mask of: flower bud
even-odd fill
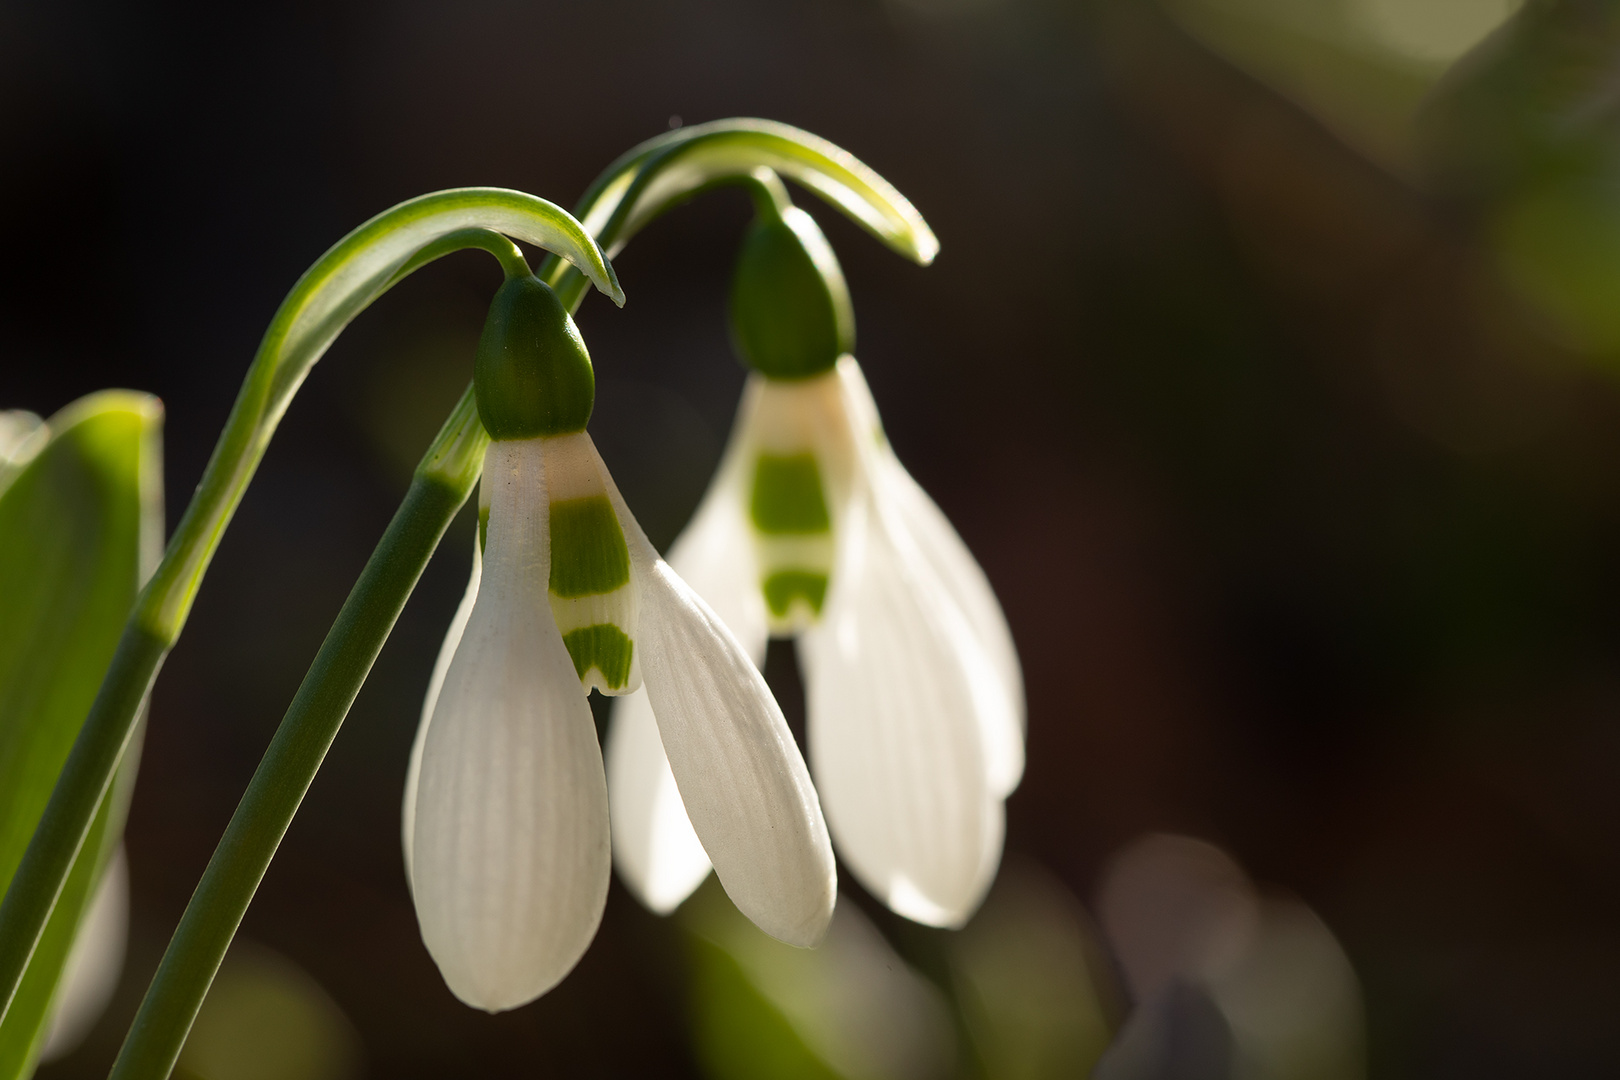
[[[731,324],[735,345],[745,364],[767,376],[780,379],[803,379],[831,370],[839,356],[853,349],[854,329],[852,306],[842,271],[823,233],[807,213],[790,205],[776,215],[757,217],[745,238],[734,274],[730,297]]]
[[[475,391],[481,421],[493,440],[508,440],[560,435],[584,430],[593,409],[594,377],[588,351],[571,317],[551,289],[534,276],[508,279],[495,294],[476,352]]]

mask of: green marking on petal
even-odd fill
[[[793,455],[760,454],[756,465],[750,508],[754,526],[764,534],[813,534],[830,531],[830,519],[817,462],[813,454],[807,452]]]
[[[610,592],[629,582],[629,559],[626,541],[611,504],[605,494],[553,502],[550,506],[551,565],[549,587],[551,593],[561,598],[573,598]]]
[[[619,689],[625,686],[630,674],[634,642],[615,625],[603,623],[577,629],[564,635],[563,640],[581,680],[592,667],[599,670],[609,689]]]
[[[780,619],[787,616],[794,600],[801,598],[806,601],[815,615],[819,616],[824,602],[828,583],[828,576],[823,573],[799,570],[784,570],[768,575],[763,584],[763,591],[769,609],[774,616]]]

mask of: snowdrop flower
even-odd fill
[[[976,910],[998,866],[1003,837],[1003,801],[1022,778],[1024,710],[1021,671],[1006,622],[984,574],[944,515],[901,465],[885,438],[871,394],[850,349],[853,334],[848,294],[834,256],[812,218],[794,206],[779,206],[756,222],[742,250],[732,295],[733,338],[752,369],[732,436],[715,479],[687,529],[671,549],[670,562],[726,622],[757,663],[762,663],[768,635],[796,636],[807,689],[809,753],[815,780],[838,852],[859,881],[898,913],[929,925],[959,926]],[[682,793],[663,760],[647,698],[635,694],[617,705],[607,753],[618,867],[633,890],[654,911],[669,911],[700,883],[709,868],[682,812]]]
[[[491,436],[480,489],[482,560],[445,644],[413,751],[403,821],[407,868],[423,938],[453,993],[470,1004],[493,1012],[521,1005],[550,989],[576,965],[600,923],[610,874],[608,799],[603,762],[586,696],[592,688],[618,695],[642,688],[693,830],[735,904],[765,931],[793,945],[813,946],[826,931],[834,903],[836,871],[815,790],[779,708],[749,656],[717,616],[658,556],[626,507],[585,429],[595,395],[589,357],[571,319],[548,287],[533,277],[509,280],[496,296],[478,351],[476,388],[481,420]]]

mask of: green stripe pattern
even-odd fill
[[[600,623],[571,631],[564,635],[564,642],[582,680],[592,667],[596,668],[610,688],[617,689],[625,685],[630,674],[633,649],[632,640],[618,627],[607,623]]]
[[[562,598],[576,598],[610,592],[629,582],[629,557],[626,542],[609,499],[604,494],[553,502],[550,507],[551,565],[549,586],[552,594]]]
[[[623,628],[610,621],[594,621],[582,626],[567,626],[562,617],[565,610],[575,610],[575,605],[558,603],[602,597],[602,610],[622,609],[622,601],[629,597],[611,597],[622,590],[627,594],[630,581],[629,556],[624,534],[609,499],[603,494],[556,501],[550,504],[551,564],[549,586],[554,611],[559,617],[564,641],[581,681],[607,691],[624,690],[630,677],[633,655],[633,641]],[[588,678],[593,669],[598,673],[595,680]]]
[[[760,454],[757,461],[750,505],[751,516],[756,528],[766,535],[810,535],[830,532],[830,518],[821,480],[819,467],[814,454],[807,452],[789,455]]]
[[[756,460],[749,502],[749,514],[755,533],[755,544],[761,563],[761,586],[774,631],[790,632],[819,617],[825,600],[832,560],[832,523],[820,466],[813,452],[787,454],[760,453]]]

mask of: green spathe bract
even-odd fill
[[[495,294],[477,349],[475,383],[480,419],[491,438],[504,440],[552,436],[584,431],[594,403],[594,377],[588,352],[574,322],[551,288],[533,276],[508,279]]]
[[[155,559],[161,536],[160,404],[148,395],[115,391],[96,394],[67,407],[50,420],[51,440],[0,496],[0,890],[4,889],[19,863],[111,657],[140,584]],[[136,762],[127,754],[119,780],[101,804],[0,1028],[0,1078],[27,1076],[37,1055],[49,1008],[81,915],[120,833]]]
[[[811,377],[830,370],[839,356],[854,349],[854,323],[851,299],[839,265],[819,227],[804,210],[788,205],[776,213],[764,212],[751,226],[740,251],[730,292],[730,314],[733,339],[741,358],[752,368],[772,378],[795,379]]]

